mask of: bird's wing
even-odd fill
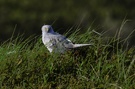
[[[73,48],[73,43],[68,39],[64,36],[58,33],[52,35],[50,35],[50,38],[55,39],[52,41],[55,41],[57,46],[61,46],[61,48],[67,48],[65,49]]]
[[[78,48],[78,47],[89,46],[93,44],[73,44],[69,39],[64,36],[57,33],[58,34],[54,35],[55,40],[57,43],[57,45],[61,46],[67,49]]]
[[[65,39],[63,42],[64,47],[68,49],[70,49],[74,47],[74,45],[69,39]]]

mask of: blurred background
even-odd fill
[[[107,31],[106,35],[108,36],[112,36],[120,27],[123,20],[128,20],[126,24],[124,26],[122,32],[122,38],[127,37],[127,35],[133,31],[135,27],[135,0],[84,0],[64,0],[66,1],[60,0],[0,0],[0,42],[2,42],[10,38],[14,30],[15,30],[15,36],[17,36],[17,34],[23,34],[26,38],[33,34],[37,35],[41,35],[41,29],[42,25],[47,24],[51,24],[56,31],[58,31],[62,34],[63,32],[68,31],[70,28],[74,28],[71,30],[74,30],[78,28],[81,28],[81,30],[85,30],[91,27],[99,32],[103,31]],[[134,34],[130,40],[133,45],[134,43],[134,38],[135,40]]]

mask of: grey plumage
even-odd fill
[[[79,47],[93,45],[91,44],[74,44],[68,39],[64,36],[56,32],[54,32],[53,27],[52,29],[51,25],[43,25],[42,28],[42,40],[44,44],[50,52],[54,52],[52,51],[56,52],[63,53],[68,50],[71,49]]]

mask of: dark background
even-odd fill
[[[128,20],[128,21],[123,28],[122,33],[122,37],[125,38],[130,32],[134,30],[135,24],[135,0],[64,0],[66,1],[60,0],[0,0],[0,42],[4,41],[10,38],[15,28],[15,36],[18,34],[23,34],[26,38],[32,35],[32,34],[41,35],[41,29],[42,25],[47,24],[51,24],[55,30],[56,31],[60,31],[58,32],[62,33],[68,30],[73,27],[73,30],[77,29],[78,27],[85,30],[86,29],[91,26],[93,28],[100,32],[101,32],[101,30],[109,32],[106,35],[110,36],[116,32],[120,27],[123,20]],[[132,44],[133,42],[134,44],[134,34],[130,40]]]

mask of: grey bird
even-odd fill
[[[41,29],[42,31],[42,41],[45,46],[46,46],[50,53],[54,52],[59,53],[63,53],[68,50],[71,49],[77,48],[80,47],[92,45],[93,44],[73,44],[69,39],[62,35],[56,32],[55,33],[51,25],[43,25]]]

